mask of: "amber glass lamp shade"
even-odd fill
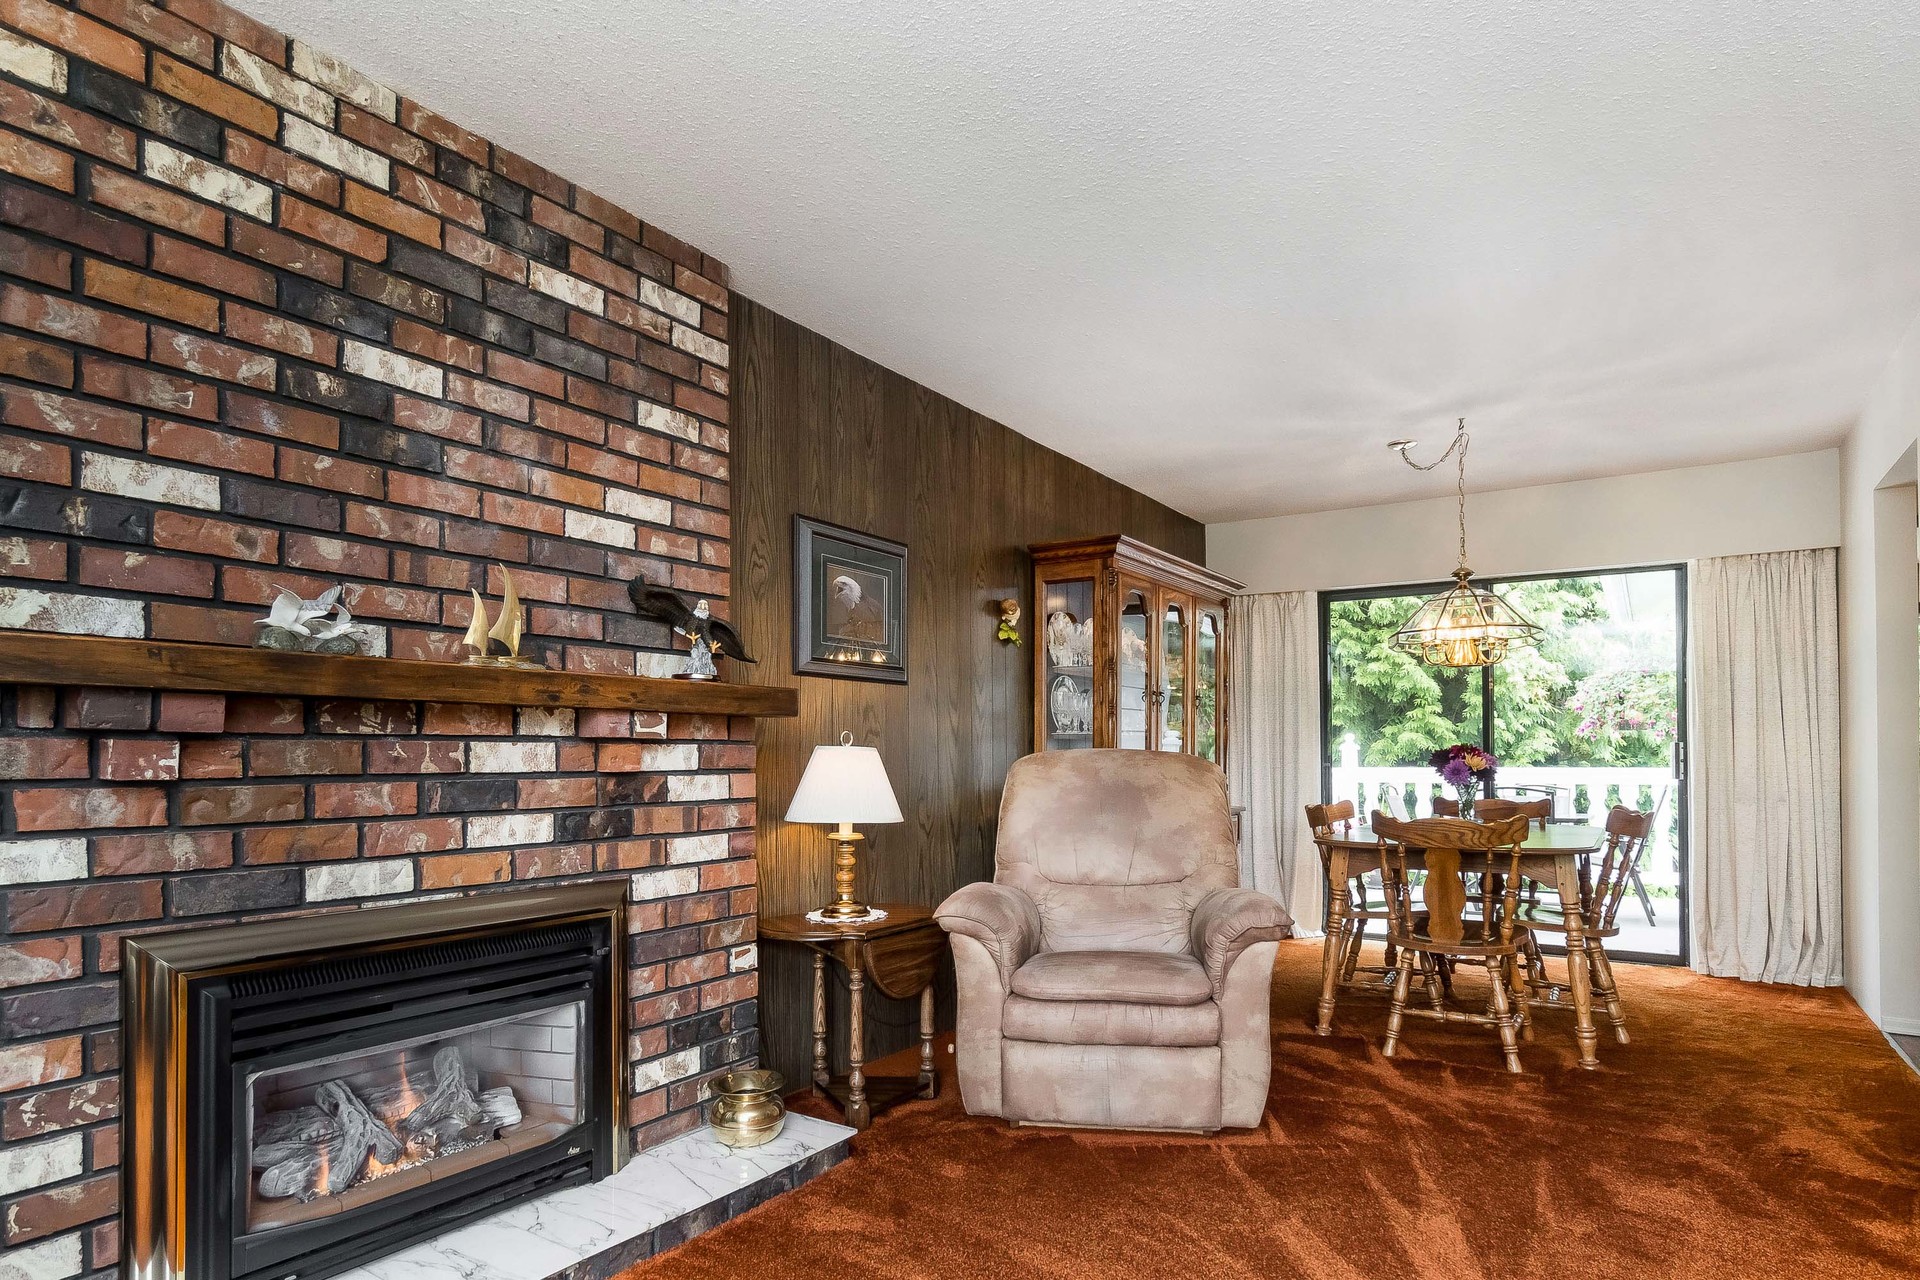
[[[1473,586],[1468,568],[1455,571],[1456,586],[1424,602],[1390,640],[1392,646],[1429,665],[1453,668],[1470,668],[1496,665],[1505,659],[1512,647],[1535,644],[1541,630],[1495,593]]]

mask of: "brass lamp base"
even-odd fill
[[[829,837],[835,848],[834,863],[835,900],[817,913],[824,922],[849,921],[864,921],[870,918],[871,910],[868,905],[860,902],[854,897],[855,876],[857,863],[856,850],[863,837],[849,830],[833,832]]]

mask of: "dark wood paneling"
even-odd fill
[[[868,900],[937,904],[958,885],[989,877],[998,797],[1006,770],[1030,748],[1032,615],[1027,544],[1070,537],[1124,532],[1192,561],[1204,559],[1204,526],[737,295],[731,313],[733,347],[734,620],[759,664],[743,679],[798,688],[800,715],[758,725],[758,862],[762,914],[803,911],[831,899],[829,852],[822,830],[780,820],[812,747],[846,732],[881,751],[905,816],[902,825],[867,828],[859,891]],[[903,686],[791,674],[791,519],[798,512],[904,542],[909,548],[909,682]],[[805,1081],[810,1064],[808,962],[797,950],[768,945],[761,953],[764,1059],[794,1082]],[[905,1047],[915,1039],[913,1007],[876,1002],[868,1038],[871,1055]],[[1027,611],[1018,648],[996,640],[997,600],[1018,596]],[[950,1025],[950,1001],[943,992],[942,1025]]]

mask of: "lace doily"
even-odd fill
[[[849,918],[829,917],[823,909],[808,912],[805,917],[809,922],[825,924],[858,924],[873,923],[887,918],[887,912],[879,908],[870,908],[865,916]]]

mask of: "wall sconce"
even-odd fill
[[[998,616],[997,639],[1017,646],[1022,642],[1018,628],[1022,615],[1022,608],[1017,598],[1009,597],[997,601]]]

